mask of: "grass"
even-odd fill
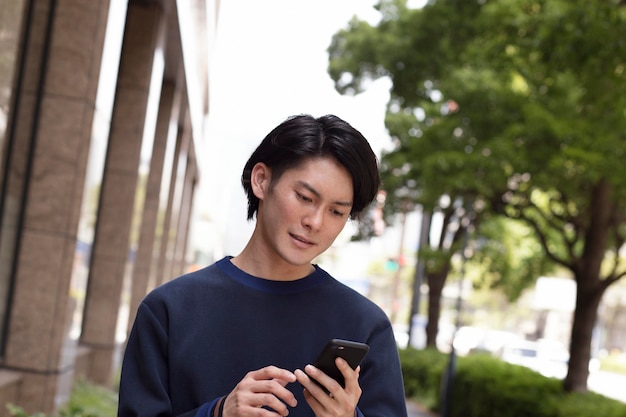
[[[117,403],[118,399],[115,391],[80,380],[74,384],[72,393],[69,402],[58,412],[58,417],[115,417],[117,414]],[[12,416],[17,417],[46,417],[43,413],[27,414],[21,407],[11,404],[6,407]]]

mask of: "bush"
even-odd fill
[[[614,354],[600,359],[600,369],[608,372],[621,373],[626,374],[626,354],[617,355],[619,354]]]
[[[77,381],[74,385],[69,402],[60,410],[59,417],[110,417],[117,415],[117,393],[109,389],[88,383],[84,381]],[[28,414],[21,407],[11,404],[6,407],[12,417],[47,417],[42,413]]]
[[[118,402],[117,393],[109,389],[82,381],[77,381],[74,385],[71,397],[68,403],[60,412],[60,417],[110,417],[116,415]]]
[[[556,398],[558,402],[556,417],[581,417],[585,416],[612,417],[626,417],[626,404],[600,395],[592,392],[585,393],[573,393]]]
[[[512,417],[543,416],[555,416],[554,408],[555,404],[550,398],[562,392],[561,382],[556,379],[547,378],[529,369],[516,365],[512,365],[492,357],[481,355],[459,358],[456,372],[454,378],[450,415],[454,417],[482,417],[492,415]]]
[[[487,355],[472,355],[456,359],[456,368],[453,375],[451,396],[446,400],[450,417],[487,417],[491,416],[506,417],[626,417],[626,404],[595,393],[564,393],[561,380],[547,377],[524,367],[507,363]],[[441,382],[449,364],[449,356],[434,350],[418,350],[409,348],[400,351],[406,395],[416,400],[432,410],[443,409],[439,403]]]
[[[438,401],[440,381],[447,363],[447,355],[434,349],[419,350],[412,348],[408,348],[399,351],[404,381],[405,393],[406,397],[414,399],[427,407],[432,409],[436,408]]]
[[[24,409],[20,407],[13,404],[7,404],[6,408],[9,412],[10,415],[14,417],[45,417],[45,415],[41,413],[37,413],[30,415],[23,410]]]

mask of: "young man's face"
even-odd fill
[[[254,192],[260,200],[257,216],[257,228],[264,246],[258,250],[264,250],[272,262],[285,262],[291,265],[309,265],[312,260],[327,249],[342,230],[349,217],[353,201],[353,189],[352,178],[346,169],[331,158],[315,158],[306,160],[294,168],[286,170],[277,181],[271,184],[271,170],[263,164],[257,164],[253,170],[253,176],[258,175],[257,179],[262,178]]]

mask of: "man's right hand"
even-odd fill
[[[258,370],[249,372],[225,399],[222,417],[254,417],[265,416],[269,417],[282,416],[287,416],[289,412],[287,405],[294,407],[298,404],[292,392],[284,387],[288,384],[296,381],[295,375],[290,371],[273,366],[269,366]]]

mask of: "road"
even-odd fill
[[[408,417],[437,417],[437,414],[429,411],[424,407],[416,403],[411,400],[407,400],[407,405]]]
[[[588,379],[588,389],[603,395],[626,403],[626,375],[598,370],[591,373]]]

